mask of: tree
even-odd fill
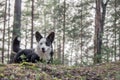
[[[32,24],[31,29],[31,48],[33,48],[33,27],[34,15],[34,0],[32,0],[32,6],[31,17],[32,15],[31,24]]]
[[[14,16],[13,29],[13,38],[16,36],[20,36],[21,35],[20,31],[21,23],[21,0],[15,0],[14,12]]]
[[[102,45],[103,35],[104,29],[105,19],[106,11],[106,7],[109,1],[110,0],[107,0],[104,4],[104,1],[102,0],[96,0],[96,7],[95,20],[95,31],[94,44],[94,63],[101,63],[102,62],[101,58],[102,60],[102,52],[101,54],[102,49]]]
[[[66,0],[64,0],[64,7],[63,20],[63,49],[62,60],[62,64],[64,64],[64,52],[65,50],[64,51],[65,45],[65,29],[66,19],[65,21],[66,17],[65,19],[66,15]]]
[[[119,30],[119,39],[118,37],[119,43],[119,62],[120,60],[120,27]]]
[[[21,23],[21,0],[15,0],[14,12],[14,16],[13,29],[13,40],[16,36],[20,36],[21,35],[20,31]],[[10,63],[14,62],[13,61],[14,53],[12,51],[10,58]],[[19,44],[19,46],[20,46],[20,45]]]
[[[116,17],[117,12],[116,9],[117,5],[116,0],[114,2],[114,8],[115,14],[114,21],[114,25],[115,29],[114,27],[115,31],[114,29],[115,37],[115,45],[114,54],[115,52],[114,57],[115,61],[116,61],[116,57],[117,51],[116,53],[117,49],[117,43],[116,45],[117,41],[116,39],[117,37],[117,29],[116,31],[117,23],[116,25],[117,17],[116,19],[117,15]]]
[[[3,30],[3,34],[2,47],[2,63],[4,63],[4,47],[5,43],[4,45],[5,39],[5,33],[6,21],[6,17],[7,5],[7,0],[5,1],[5,5],[4,18],[4,25],[2,26],[4,26]]]
[[[7,54],[8,62],[9,62],[10,53],[9,55],[10,51],[10,0],[9,1],[8,5],[9,3],[8,8],[8,30],[7,28],[8,32],[8,56]]]

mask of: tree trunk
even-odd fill
[[[31,29],[31,48],[33,48],[33,27],[34,15],[34,0],[32,0],[32,10],[31,13],[32,17],[31,21],[32,19],[31,24],[32,24]]]
[[[119,62],[120,60],[120,27],[119,29]]]
[[[8,11],[8,56],[7,54],[8,61],[6,62],[9,62],[10,58],[9,60],[10,56],[10,0],[9,0]]]
[[[15,0],[14,12],[14,16],[13,29],[13,39],[17,36],[18,36],[22,35],[20,34],[21,20],[21,0]],[[12,51],[10,58],[10,63],[14,62],[13,61],[14,55],[15,55]],[[13,45],[12,44],[12,46],[13,46]],[[20,45],[19,46],[20,48]]]
[[[116,55],[117,45],[116,41],[117,42],[116,40],[117,36],[116,26],[117,28],[116,21],[117,21],[116,16],[117,13],[116,8],[116,0],[115,0],[114,5],[115,16],[114,19],[114,25],[115,29],[114,27],[115,31],[114,29],[115,37],[115,41],[114,45],[115,43],[114,50],[114,59],[116,62]]]
[[[101,58],[102,60],[101,50],[102,52],[102,40],[104,32],[105,17],[106,13],[106,7],[109,1],[110,0],[106,0],[105,4],[103,0],[96,0],[96,8],[95,21],[95,31],[94,44],[94,63],[96,64],[97,63],[101,63],[102,62]]]
[[[14,12],[14,16],[13,29],[13,38],[16,36],[20,36],[21,35],[20,31],[21,23],[21,0],[15,0]]]
[[[26,25],[25,36],[25,50],[27,47],[27,45],[28,41],[27,43],[28,35],[28,21],[26,21]]]
[[[61,45],[60,41],[59,41],[57,53],[57,58],[60,62],[61,64]]]
[[[65,42],[65,22],[66,24],[65,16],[66,8],[65,10],[66,6],[66,1],[64,0],[64,8],[63,19],[64,19],[63,22],[64,20],[63,25],[63,49],[62,60],[62,64],[64,64],[64,54]]]
[[[101,30],[102,30],[101,27],[101,0],[96,0],[96,8],[95,21],[95,31],[94,44],[94,63],[96,64],[97,63],[101,63],[102,62],[101,59],[101,53],[102,39],[102,34],[103,34]]]
[[[109,42],[108,34],[106,37],[107,42],[106,43],[106,47],[109,48],[108,40]],[[110,51],[108,54],[107,52],[107,62],[109,62],[110,55]]]
[[[2,43],[2,63],[4,63],[4,45],[5,37],[5,33],[6,21],[6,17],[7,5],[7,0],[5,1],[5,5],[4,18],[4,22],[3,27],[4,25],[3,32],[3,37],[2,40],[3,38]]]
[[[81,1],[81,20],[80,18],[81,22],[80,20],[81,24],[80,36],[81,34],[80,38],[81,44],[80,48],[81,52],[81,57],[80,55],[81,59],[81,65],[83,61],[82,55],[83,57],[82,49],[83,51],[82,46],[83,48],[82,37],[83,28],[83,24],[82,21],[83,23],[82,18],[83,18],[82,14],[83,16],[82,10],[83,12],[82,0]]]

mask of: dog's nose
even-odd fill
[[[45,49],[43,47],[42,50],[43,54],[45,51]]]

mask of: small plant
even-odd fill
[[[4,76],[4,74],[2,73],[0,73],[0,78],[3,78]]]
[[[26,56],[24,54],[19,57],[24,61],[22,62],[26,61]]]
[[[53,64],[57,65],[61,64],[61,60],[57,59],[54,59],[52,63]]]

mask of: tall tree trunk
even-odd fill
[[[117,21],[116,16],[117,13],[116,8],[116,0],[114,2],[114,9],[115,13],[114,20],[114,25],[115,29],[114,27],[115,31],[114,29],[115,35],[115,41],[114,54],[114,59],[116,62],[116,52],[117,48],[115,47],[117,47],[116,42],[117,35],[116,26],[117,28],[116,21]]]
[[[64,20],[63,25],[63,49],[62,60],[62,64],[64,64],[64,54],[65,42],[65,28],[66,20],[65,19],[66,15],[65,17],[66,9],[66,1],[64,0],[64,8],[63,19],[64,19],[63,22]]]
[[[80,55],[81,59],[81,65],[83,61],[82,55],[83,57],[82,49],[83,51],[82,46],[83,48],[82,38],[83,26],[83,22],[82,24],[83,20],[82,22],[83,15],[82,17],[83,13],[82,10],[83,12],[83,5],[82,7],[83,3],[82,5],[82,0],[81,1],[81,22],[80,20],[81,24],[80,36],[81,34],[80,38],[81,44],[80,48],[81,52],[81,57]]]
[[[3,30],[3,34],[2,47],[2,63],[4,63],[4,49],[5,51],[4,46],[5,37],[5,33],[6,21],[6,17],[7,5],[7,0],[5,1],[5,5],[4,18],[4,22],[3,26],[4,26]]]
[[[60,62],[61,64],[61,44],[59,40],[58,47],[57,54],[57,58]]]
[[[108,40],[109,42],[108,34],[106,37],[107,42],[106,43],[106,47],[109,48]],[[107,62],[109,62],[110,55],[110,51],[108,54],[107,52]]]
[[[14,16],[13,29],[13,38],[16,36],[20,36],[21,35],[20,31],[21,23],[21,0],[15,0],[14,12]]]
[[[95,31],[94,44],[94,63],[96,64],[97,63],[101,63],[102,62],[101,58],[102,60],[101,50],[102,52],[102,40],[104,32],[105,17],[106,13],[106,8],[109,1],[110,0],[106,0],[106,2],[105,2],[102,0],[96,0],[96,8],[95,21]]]
[[[101,53],[102,39],[102,33],[101,29],[102,31],[101,26],[101,0],[96,0],[96,7],[95,20],[95,31],[94,44],[94,63],[96,64],[97,63],[101,63]]]
[[[46,27],[47,29],[46,24],[47,24],[46,17],[47,13],[46,15],[46,9],[44,8],[44,17],[43,15],[44,19],[44,36],[46,36]],[[43,3],[44,7],[45,7],[45,0],[43,0]]]
[[[53,18],[53,27],[55,34],[56,32],[56,20],[55,16]],[[56,6],[57,3],[56,0],[54,0],[53,5],[54,5],[54,10]],[[56,42],[52,43],[54,44],[54,47],[56,47],[58,46],[54,43]],[[55,15],[55,10],[54,11],[53,9],[53,14]],[[57,58],[57,55],[55,54],[55,58]],[[55,53],[55,49],[54,50]]]
[[[9,62],[10,54],[10,0],[9,1],[8,5],[9,3],[8,8],[8,56],[7,54],[8,61],[6,62]]]
[[[27,43],[28,35],[28,21],[26,21],[26,25],[25,36],[25,50],[27,47],[27,45],[28,41]]]
[[[70,54],[71,52],[70,57],[70,65],[72,65],[73,61],[73,54],[74,50],[73,52],[74,42],[74,38],[73,40],[73,44],[71,45],[72,47],[70,50]]]
[[[119,29],[119,62],[120,60],[120,27]]]
[[[33,25],[34,17],[34,0],[32,0],[32,10],[31,13],[32,17],[31,21],[32,19],[31,24],[32,24],[31,29],[31,48],[33,48],[33,27],[34,23]]]
[[[13,29],[13,39],[17,36],[18,36],[22,35],[20,34],[21,20],[21,0],[15,0],[14,12],[14,16]],[[14,52],[12,52],[10,58],[10,62],[11,64],[13,62],[14,54],[15,56]],[[13,45],[12,44],[12,46],[13,46]],[[19,46],[20,48],[20,45]]]
[[[44,36],[46,36],[46,31],[47,33],[46,28],[46,23],[47,25],[46,21],[47,23],[46,18],[46,14],[44,9]]]

